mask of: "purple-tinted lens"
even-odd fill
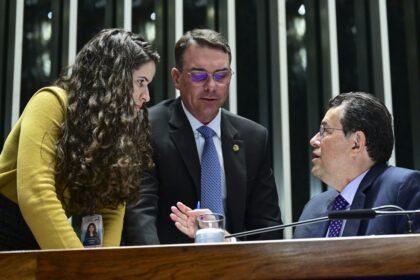
[[[213,75],[214,80],[219,82],[224,80],[228,75],[229,72],[227,71],[217,71],[219,72],[215,72]]]
[[[208,79],[208,73],[204,71],[192,71],[191,73],[190,71],[191,80],[194,82],[200,82],[204,81]]]

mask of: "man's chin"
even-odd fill
[[[311,171],[312,175],[320,179],[321,175],[320,169],[316,166],[314,166]]]

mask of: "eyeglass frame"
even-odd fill
[[[325,131],[329,130],[327,129],[335,130],[339,130],[344,131],[344,129],[340,128],[335,128],[326,126],[326,125],[322,123],[320,124],[319,133],[320,137],[323,138],[325,133]]]
[[[216,84],[217,83],[222,84],[226,84],[229,79],[231,78],[234,73],[235,72],[231,70],[233,69],[228,68],[230,69],[218,70],[217,70],[212,73],[211,73],[206,70],[193,69],[187,72],[187,74],[192,82],[196,84],[204,83],[208,81],[210,76]],[[192,72],[199,72],[206,73],[207,77],[201,81],[194,81],[192,78]],[[215,74],[222,72],[227,72],[226,81],[222,81],[215,79]]]

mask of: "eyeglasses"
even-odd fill
[[[225,84],[230,80],[230,78],[233,74],[234,73],[230,70],[225,70],[217,71],[211,74],[206,71],[202,70],[193,70],[189,72],[188,73],[188,74],[192,82],[197,83],[201,83],[206,82],[209,78],[210,75],[216,83]]]
[[[325,131],[332,130],[342,130],[340,131],[344,130],[340,128],[336,128],[326,127],[325,124],[321,124],[319,129],[319,133],[322,139],[324,136]]]

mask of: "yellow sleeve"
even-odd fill
[[[108,247],[119,246],[121,241],[121,237],[123,225],[123,220],[125,212],[125,206],[121,204],[116,210],[109,209],[105,209],[99,212],[103,216],[104,230],[104,237],[103,246]]]
[[[55,92],[44,89],[35,94],[26,106],[21,118],[21,129],[17,159],[17,189],[18,203],[24,218],[38,243],[42,249],[63,248],[84,248],[71,225],[61,203],[57,197],[55,183],[55,162],[56,152],[55,148],[60,126],[64,120],[67,100],[63,92]]]

